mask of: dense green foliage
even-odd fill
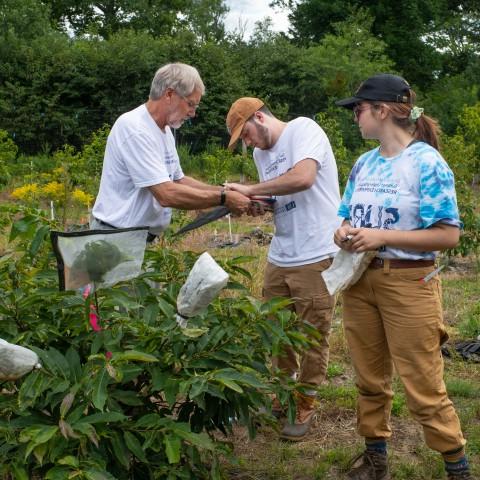
[[[234,421],[247,426],[254,436],[259,408],[270,404],[269,394],[277,392],[285,402],[292,391],[271,374],[268,359],[272,353],[277,354],[282,344],[306,345],[305,335],[288,330],[293,319],[285,308],[288,301],[278,299],[265,304],[253,299],[234,278],[239,275],[250,275],[241,265],[249,258],[238,258],[225,262],[222,266],[233,276],[229,288],[242,289],[243,296],[235,296],[230,289],[203,314],[190,320],[187,328],[180,328],[175,319],[177,294],[196,258],[192,253],[177,253],[167,248],[147,252],[144,275],[129,283],[98,291],[95,299],[73,292],[58,292],[55,267],[47,240],[50,227],[41,211],[2,208],[2,224],[12,222],[10,251],[0,261],[0,319],[3,337],[13,343],[28,346],[38,353],[43,367],[14,382],[4,382],[0,403],[0,474],[1,478],[30,479],[165,479],[221,478],[219,455],[230,456],[230,447],[215,432],[229,432]],[[96,301],[102,330],[93,332],[89,324],[90,303]],[[151,287],[153,279],[160,287]]]
[[[35,154],[50,152],[67,143],[80,149],[101,126],[112,124],[119,115],[146,100],[152,76],[159,66],[169,61],[182,61],[196,65],[205,81],[207,92],[198,111],[198,117],[177,132],[177,140],[194,152],[203,151],[208,144],[225,144],[227,136],[224,119],[231,102],[242,95],[259,95],[283,118],[327,112],[338,120],[348,149],[355,150],[359,142],[353,138],[351,123],[341,118],[344,113],[332,108],[335,100],[349,94],[367,76],[384,70],[404,73],[448,134],[453,134],[458,126],[458,116],[465,105],[474,105],[479,99],[478,8],[475,2],[434,2],[423,0],[412,2],[361,2],[351,0],[331,3],[318,0],[276,3],[291,4],[292,38],[272,32],[270,23],[259,24],[250,39],[243,38],[239,32],[226,34],[222,23],[226,7],[222,0],[177,0],[145,2],[81,2],[26,0],[4,0],[0,5],[0,54],[2,58],[0,69],[0,128],[7,131],[23,153]]]

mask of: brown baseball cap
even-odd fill
[[[244,97],[235,101],[228,112],[226,122],[228,131],[231,136],[228,148],[232,149],[238,140],[244,125],[252,115],[262,107],[264,106],[264,102],[258,98],[248,97]]]

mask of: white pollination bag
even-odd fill
[[[206,309],[211,302],[227,284],[229,276],[215,261],[206,251],[197,259],[185,283],[181,288],[177,300],[177,323],[182,327],[186,327],[188,318],[199,314]]]
[[[0,338],[0,380],[16,380],[36,368],[41,368],[38,357],[36,353],[26,348],[17,345],[11,344]]]
[[[345,290],[357,282],[377,253],[377,251],[370,251],[359,253],[352,253],[342,249],[337,252],[337,253],[330,267],[321,273],[330,295],[333,295],[340,291]]]

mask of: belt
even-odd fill
[[[118,229],[118,227],[116,227],[95,217],[93,217],[98,223],[111,229]]]
[[[384,268],[384,266],[388,266],[393,269],[408,268],[419,268],[426,267],[434,265],[434,260],[421,260],[399,259],[386,259],[375,257],[369,265],[369,268],[377,269]]]
[[[118,229],[118,227],[114,227],[114,226],[95,217],[92,217],[101,225],[103,225],[111,229]],[[146,242],[149,243],[153,242],[157,237],[158,235],[153,234],[149,232],[147,234]]]

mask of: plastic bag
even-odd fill
[[[330,295],[333,295],[348,288],[357,282],[372,260],[377,255],[378,251],[370,251],[359,253],[352,253],[342,249],[337,252],[337,253],[330,267],[321,273]]]
[[[93,230],[78,232],[51,232],[51,238],[57,261],[59,280],[61,290],[76,290],[81,289],[87,285],[92,284],[97,288],[111,286],[120,281],[128,280],[136,277],[140,274],[144,256],[148,231],[148,226],[135,228],[108,230]]]
[[[9,380],[16,380],[36,368],[41,368],[38,357],[36,353],[24,347],[8,343],[8,342],[0,338],[0,380],[4,381]]]
[[[215,261],[207,252],[204,252],[197,260],[189,274],[185,283],[181,288],[177,300],[177,322],[180,326],[185,327],[187,323],[188,318],[202,313],[208,306],[211,302],[228,283],[229,276]]]

